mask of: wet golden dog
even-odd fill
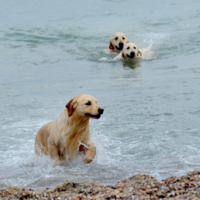
[[[116,51],[121,51],[123,48],[125,44],[129,42],[125,35],[123,33],[117,32],[119,33],[115,33],[110,40],[109,49]]]
[[[139,49],[134,43],[129,43],[125,44],[123,49],[121,53],[113,59],[120,59],[127,58],[134,59],[135,57],[142,56],[142,51],[140,50]]]
[[[36,135],[35,142],[35,153],[38,155],[46,154],[50,156],[58,164],[62,164],[61,160],[69,159],[73,158],[77,152],[84,152],[84,162],[89,163],[93,160],[96,154],[96,147],[94,143],[90,141],[89,120],[91,118],[99,119],[105,109],[98,107],[96,99],[90,95],[83,94],[85,95],[77,95],[67,103],[66,107],[64,110],[56,120],[43,125],[38,131]]]

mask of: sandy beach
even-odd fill
[[[193,200],[196,199],[200,199],[200,171],[193,171],[195,172],[190,172],[183,176],[177,177],[171,177],[161,181],[159,181],[152,176],[146,175],[135,175],[128,178],[120,181],[114,185],[104,185],[96,183],[88,182],[79,182],[67,181],[62,184],[57,185],[57,187],[53,189],[35,190],[23,187],[24,188],[12,187],[13,186],[8,187],[0,188],[0,199],[65,199],[139,199],[156,199],[189,199]]]

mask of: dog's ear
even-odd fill
[[[66,105],[66,107],[68,110],[68,116],[70,117],[73,113],[75,110],[74,106],[75,106],[77,102],[73,102],[74,100],[75,99],[71,99]]]
[[[123,51],[122,54],[121,54],[123,58],[125,58],[124,53],[123,55]]]
[[[142,56],[142,53],[139,49],[137,55],[138,56]]]
[[[111,41],[110,40],[109,49],[114,50],[114,47]]]

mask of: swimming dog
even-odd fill
[[[129,42],[127,38],[124,33],[123,33],[117,32],[119,33],[115,33],[110,40],[109,47],[109,49],[116,51],[118,51],[118,52],[122,50],[125,44]]]
[[[125,44],[123,49],[121,53],[117,55],[114,59],[121,59],[125,58],[134,59],[135,57],[142,56],[142,51],[133,43],[128,43],[126,44]]]

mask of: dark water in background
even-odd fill
[[[6,186],[51,187],[66,180],[87,180],[110,184],[134,174],[143,173],[154,175],[160,179],[173,175],[181,175],[193,170],[200,170],[200,73],[199,55],[200,51],[200,1],[140,1],[58,1],[11,1],[1,1],[0,12],[0,135],[0,187]],[[91,126],[92,140],[97,144],[97,156],[92,164],[84,165],[79,157],[71,163],[66,162],[64,166],[54,166],[52,161],[48,158],[35,158],[34,153],[34,144],[35,134],[41,125],[58,117],[69,100],[76,95],[82,93],[90,94],[98,99],[98,104],[104,108],[105,112],[100,120],[91,120]],[[136,43],[139,48],[145,48],[152,45],[152,56],[144,60],[128,61],[114,61],[113,59],[117,54],[109,51],[107,47],[111,36],[116,32],[124,32],[130,42]]]

